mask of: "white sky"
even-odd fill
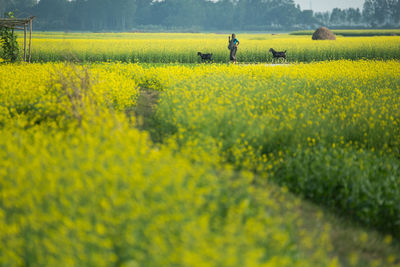
[[[351,7],[358,8],[362,9],[363,3],[364,5],[365,0],[311,0],[312,8],[313,10],[317,12],[322,11],[330,11],[334,8],[336,7],[341,8],[349,8]],[[300,4],[302,10],[311,8],[310,7],[310,0],[294,0],[296,4]]]

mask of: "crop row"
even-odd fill
[[[396,61],[379,62],[369,61],[339,61],[335,62],[270,68],[262,66],[232,68],[228,67],[214,67],[194,68],[192,76],[168,88],[161,98],[158,111],[160,131],[177,136],[181,143],[194,142],[200,145],[214,142],[227,162],[241,169],[251,170],[288,187],[293,191],[307,198],[350,216],[363,223],[399,237],[400,229],[400,149],[400,64]],[[173,70],[166,67],[157,71],[173,74]]]
[[[229,62],[229,51],[227,47],[227,35],[209,34],[100,34],[84,34],[67,34],[63,36],[58,34],[37,35],[33,42],[33,52],[32,59],[36,62],[72,61],[87,62],[101,62],[112,61],[150,63],[199,63],[200,59],[196,52],[212,53],[214,62],[219,63]],[[239,34],[240,46],[237,54],[239,62],[249,63],[266,62],[273,62],[272,55],[269,51],[270,47],[280,51],[287,51],[287,62],[307,62],[346,59],[350,60],[369,59],[376,59],[383,60],[400,58],[400,37],[354,37],[339,38],[335,41],[312,41],[310,37],[282,35],[271,35],[261,34],[257,35]]]

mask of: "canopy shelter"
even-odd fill
[[[28,60],[30,63],[31,59],[31,51],[32,31],[32,22],[35,17],[36,16],[31,16],[31,17],[23,19],[12,18],[8,18],[4,19],[5,18],[0,18],[0,27],[4,27],[12,29],[14,32],[14,29],[19,30],[24,30],[24,61],[26,62],[28,56]],[[27,31],[29,25],[29,32],[30,30],[29,39],[29,53],[27,53]]]

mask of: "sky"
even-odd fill
[[[324,11],[330,11],[334,8],[336,7],[341,8],[349,8],[351,7],[358,8],[362,9],[363,4],[366,0],[311,0],[312,9],[317,12]],[[296,4],[300,4],[302,10],[306,9],[310,9],[310,0],[294,0]]]

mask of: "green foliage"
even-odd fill
[[[364,20],[371,26],[383,25],[387,25],[389,24],[393,25],[400,22],[400,0],[392,0],[388,1],[384,0],[366,0],[364,4],[363,11]]]
[[[1,48],[0,50],[0,63],[4,62],[4,60],[1,56]],[[2,46],[3,40],[0,39],[0,49]]]
[[[351,217],[368,225],[374,226],[383,232],[392,234],[399,238],[400,220],[400,184],[397,179],[400,175],[400,161],[394,156],[379,156],[375,153],[368,151],[340,148],[330,151],[322,146],[309,149],[293,149],[280,166],[275,169],[275,179],[279,184],[287,186],[294,192],[307,198],[316,201],[336,210],[343,215]]]
[[[0,25],[0,39],[3,41],[0,43],[2,46],[2,50],[0,55],[4,60],[14,62],[18,59],[19,53],[19,47],[17,41],[17,35],[13,32],[15,31],[6,27],[1,27]],[[14,17],[12,12],[11,12],[7,14],[9,18],[13,18]]]

